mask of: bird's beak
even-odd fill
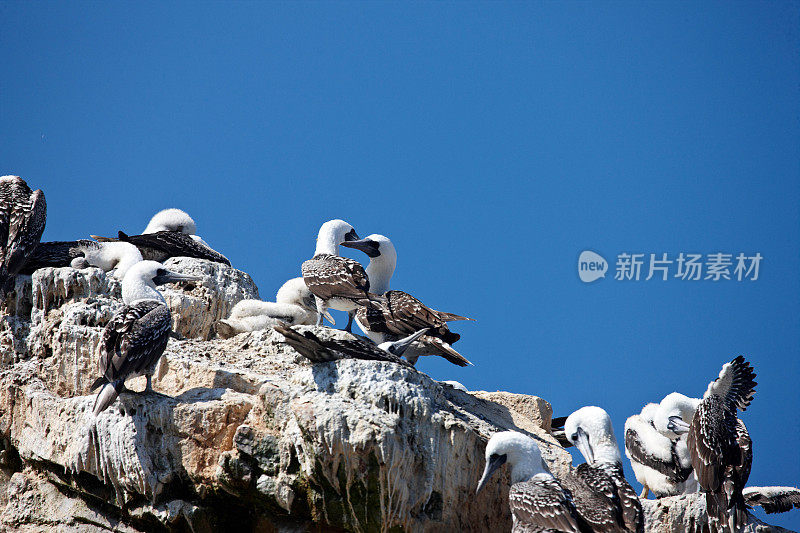
[[[360,239],[356,240],[346,241],[340,245],[359,250],[363,252],[367,255],[372,258],[376,257],[380,255],[377,242],[369,239]]]
[[[592,449],[589,440],[589,436],[582,428],[578,428],[577,432],[578,436],[577,441],[574,443],[580,452],[585,458],[587,463],[591,465],[594,461],[594,457]]]
[[[358,235],[353,228],[350,231],[346,233],[344,237],[345,241],[346,242],[359,240],[359,236]]]
[[[165,274],[155,276],[153,279],[154,284],[158,285],[162,285],[166,283],[174,283],[184,281],[199,281],[201,278],[197,276],[188,275],[175,272],[171,271],[166,271]]]
[[[480,492],[488,482],[488,481],[496,470],[500,468],[507,460],[507,457],[504,453],[503,455],[495,455],[491,456],[486,465],[482,476],[479,482],[476,490],[476,494]]]
[[[667,428],[677,434],[681,435],[689,432],[690,425],[685,422],[681,417],[677,416],[670,416]]]
[[[402,356],[404,352],[408,349],[410,345],[420,337],[428,332],[430,328],[424,328],[394,343],[394,354],[398,356]]]

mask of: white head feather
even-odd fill
[[[521,433],[513,431],[505,431],[494,434],[486,445],[485,456],[487,463],[492,455],[506,455],[506,462],[511,468],[511,482],[516,483],[527,480],[538,474],[550,474],[549,470],[542,459],[540,449],[533,439]]]
[[[287,281],[281,286],[276,295],[276,302],[298,305],[316,313],[316,308],[314,296],[308,288],[302,277],[297,277]]]
[[[581,429],[588,437],[589,457],[582,447],[578,446],[581,452],[589,463],[603,462],[608,463],[621,463],[620,451],[614,433],[610,417],[604,409],[594,406],[588,406],[577,410],[567,418],[564,428],[566,437],[575,444],[580,445],[576,440]]]
[[[166,270],[164,266],[160,263],[155,261],[140,261],[129,268],[122,281],[122,297],[125,304],[129,305],[139,300],[158,300],[165,303],[164,297],[156,288],[153,278],[157,276],[159,270]]]
[[[154,215],[142,234],[154,233],[160,231],[179,231],[191,235],[196,234],[196,225],[194,221],[185,211],[175,208],[170,208],[161,211]]]
[[[336,219],[325,222],[320,228],[318,234],[315,255],[324,254],[339,255],[339,245],[345,241],[345,236],[350,232],[355,233],[354,228],[348,223],[342,220]]]
[[[680,435],[669,429],[670,417],[677,416],[687,424],[691,424],[693,418],[696,410],[701,400],[696,398],[692,398],[677,392],[673,392],[664,397],[660,403],[654,417],[653,422],[657,430],[662,434],[673,440],[677,439]]]
[[[137,247],[129,242],[117,241],[99,243],[99,246],[80,246],[79,249],[83,252],[85,260],[90,265],[98,267],[107,272],[114,270],[114,277],[123,280],[129,268],[143,259],[141,254]]]

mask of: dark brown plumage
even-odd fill
[[[44,230],[46,221],[46,203],[44,193],[40,190],[32,191],[25,181],[17,176],[2,176],[0,180],[0,291],[5,292],[10,288],[10,282],[23,268],[28,259],[34,252]]]
[[[691,466],[683,467],[676,451],[675,442],[672,443],[672,457],[670,461],[665,461],[649,452],[640,439],[638,434],[634,430],[629,428],[625,434],[625,443],[626,451],[629,455],[631,459],[656,471],[664,475],[671,481],[675,483],[681,483],[686,481],[691,474],[693,470]],[[656,493],[657,497],[665,496]]]
[[[540,533],[549,532],[572,533],[588,533],[593,531],[577,510],[571,493],[563,488],[560,483],[550,476],[546,478],[538,476],[530,480],[512,484],[509,496],[509,503],[514,520],[513,533]]]
[[[414,368],[408,362],[401,358],[379,348],[371,342],[367,342],[357,339],[321,339],[311,330],[299,331],[287,325],[278,325],[273,328],[286,338],[285,342],[313,363],[328,362],[348,358],[383,361],[391,362],[405,367]]]
[[[53,267],[69,267],[73,259],[84,256],[84,253],[78,247],[85,246],[98,245],[95,241],[84,239],[83,240],[67,241],[40,242],[20,272],[23,274],[31,274],[40,268]]]
[[[158,360],[166,348],[171,330],[171,314],[166,305],[158,300],[141,300],[131,305],[127,305],[117,312],[104,329],[99,348],[100,369],[101,377],[96,380],[91,388],[93,390],[101,385],[105,385],[98,395],[94,409],[95,416],[107,408],[124,388],[124,381],[129,377],[144,375],[148,376],[148,390],[150,385],[150,377]]]
[[[334,299],[349,300],[360,305],[367,305],[370,300],[381,300],[377,295],[373,295],[369,292],[370,284],[366,273],[362,265],[355,260],[330,254],[318,254],[303,263],[301,269],[303,278],[310,291],[319,298],[326,301]]]
[[[800,509],[800,490],[794,487],[746,487],[743,491],[745,502],[749,507],[758,506],[763,508],[765,512],[769,514],[786,512],[793,509]]]
[[[138,248],[144,260],[150,260],[162,262],[171,257],[188,257],[207,260],[231,266],[230,260],[204,243],[197,240],[191,235],[178,231],[170,231],[166,230],[138,235],[128,235],[119,230],[117,239],[92,235],[93,238],[101,242],[118,241],[130,242]]]
[[[419,339],[419,344],[428,349],[427,353],[409,353],[409,358],[415,361],[417,356],[431,354],[438,355],[459,366],[469,366],[470,362],[450,346],[460,339],[460,335],[450,331],[445,322],[472,319],[431,309],[416,298],[403,291],[390,290],[384,293],[386,302],[369,309],[363,308],[357,311],[356,318],[361,325],[369,331],[383,336],[385,340],[394,340],[425,328],[430,328],[427,334]]]
[[[742,490],[749,474],[752,460],[752,450],[750,438],[744,425],[737,417],[737,409],[746,410],[753,398],[756,384],[754,371],[743,357],[740,356],[724,366],[718,378],[711,383],[690,424],[687,442],[693,467],[702,491],[706,493],[706,500],[709,524],[713,524],[721,531],[731,533],[737,531],[747,520]]]

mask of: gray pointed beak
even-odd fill
[[[356,240],[346,241],[341,243],[342,246],[359,250],[363,252],[371,258],[377,257],[380,255],[378,242],[368,239],[360,239]]]
[[[670,416],[669,421],[667,425],[667,429],[679,435],[684,434],[689,432],[690,425],[685,422],[681,417],[677,416]]]
[[[184,274],[179,273],[171,271],[167,271],[162,275],[158,275],[153,278],[154,284],[158,285],[162,285],[168,283],[186,282],[193,281],[200,281],[201,277]]]
[[[495,471],[501,467],[506,462],[507,456],[505,455],[492,455],[487,462],[483,473],[476,490],[477,495],[485,486]]]
[[[594,464],[594,457],[592,448],[590,444],[588,435],[582,428],[578,428],[577,432],[578,436],[577,441],[574,443],[583,456],[588,464]]]
[[[420,337],[428,332],[430,328],[424,328],[400,340],[390,343],[392,345],[386,350],[395,355],[400,356],[410,347],[412,343]]]

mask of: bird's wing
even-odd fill
[[[589,466],[584,463],[569,474],[560,479],[562,486],[570,491],[578,513],[582,519],[588,523],[594,532],[624,533],[618,510],[618,501],[615,497],[613,486],[609,479],[605,487],[599,489],[587,481],[585,472],[580,472]]]
[[[509,502],[512,513],[518,522],[525,525],[535,525],[544,530],[553,530],[566,533],[581,533],[577,522],[575,506],[570,495],[566,493],[555,479],[532,479],[530,480],[512,485],[509,495]]]
[[[70,266],[71,261],[83,253],[77,248],[90,242],[97,244],[97,242],[89,240],[78,240],[74,241],[65,241],[39,242],[34,251],[29,257],[22,269],[19,272],[23,274],[31,274],[38,269],[48,267],[63,267]]]
[[[12,196],[12,203],[9,221],[5,264],[9,273],[16,274],[23,268],[29,256],[34,252],[44,230],[46,219],[46,203],[44,194],[40,189],[31,193],[30,188],[22,181]]]
[[[742,410],[746,410],[753,398],[757,383],[755,379],[756,375],[751,365],[740,355],[730,362],[724,365],[717,379],[710,384],[704,398],[713,394],[723,398],[726,405],[731,408],[735,406]]]
[[[379,348],[372,343],[363,341],[355,338],[351,339],[321,339],[312,331],[308,329],[300,331],[285,324],[280,324],[273,327],[276,331],[285,337],[287,343],[302,355],[314,363],[333,361],[345,358],[350,358],[366,360],[374,360],[391,362],[409,368],[414,368],[411,364],[401,358]]]
[[[748,481],[751,469],[753,457],[752,442],[747,429],[745,425],[741,419],[737,419],[736,432],[736,437],[737,443],[741,452],[741,462],[738,468],[737,475],[739,479],[739,485],[743,487]]]
[[[645,435],[640,434],[648,429],[642,425],[626,428],[625,435],[625,447],[626,453],[631,460],[648,467],[666,476],[671,480],[678,482],[684,481],[691,472],[692,468],[682,468],[679,461],[675,455],[671,441],[648,424],[652,431]]]
[[[622,513],[623,521],[628,531],[636,533],[644,533],[644,515],[641,503],[636,493],[625,477],[621,463],[610,467],[610,475],[616,487]]]
[[[748,506],[760,506],[769,514],[786,512],[794,508],[800,509],[800,489],[793,487],[747,487],[743,489],[743,494],[745,501]]]
[[[175,231],[161,231],[149,234],[129,235],[119,231],[119,240],[129,242],[140,248],[149,248],[161,251],[169,257],[189,257],[208,260],[221,263],[230,266],[230,261],[220,253],[194,239],[190,235]]]
[[[698,483],[704,490],[715,492],[719,490],[723,480],[725,468],[725,457],[730,456],[732,451],[738,456],[738,447],[734,449],[735,443],[726,429],[724,399],[713,396],[702,401],[699,405],[692,420],[687,437],[687,444],[693,468],[697,476]]]
[[[164,304],[155,300],[145,300],[125,307],[115,314],[104,330],[100,345],[100,372],[110,382],[125,378],[132,373],[140,373],[159,358],[166,347],[171,329],[171,318],[169,310]]]
[[[303,278],[309,290],[315,295],[324,300],[339,298],[355,300],[368,299],[369,280],[363,266],[355,260],[329,254],[320,254],[311,259],[304,262],[301,267]]]

